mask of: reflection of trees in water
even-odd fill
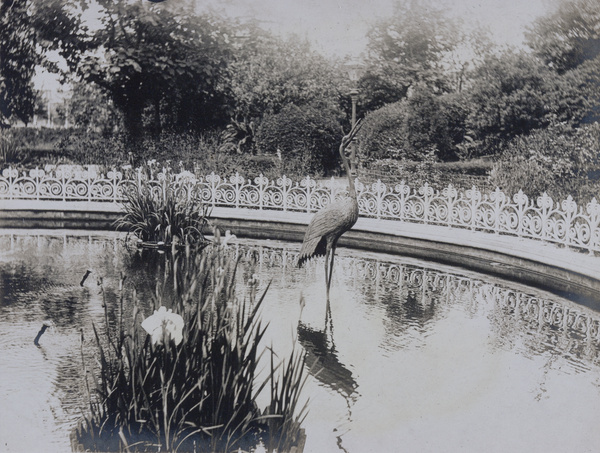
[[[426,331],[440,315],[441,302],[446,298],[446,286],[440,283],[439,279],[444,279],[445,275],[431,273],[420,268],[405,266],[397,266],[379,262],[360,261],[355,259],[348,263],[346,271],[354,274],[349,279],[353,285],[353,289],[363,295],[362,299],[367,303],[377,305],[385,308],[386,316],[383,321],[386,332],[384,340],[385,347],[394,349],[401,348],[403,344],[402,338],[408,330]]]
[[[79,237],[29,236],[7,235],[0,237],[0,250],[14,257],[10,262],[0,264],[0,306],[9,305],[26,307],[25,313],[30,312],[35,319],[39,316],[39,310],[58,327],[63,326],[81,325],[87,315],[86,311],[90,298],[90,294],[97,291],[96,281],[99,275],[96,271],[109,272],[114,268],[114,261],[119,259],[115,252],[122,247],[122,241],[116,242],[102,238],[95,238],[91,236]],[[79,285],[88,268],[95,270],[87,280],[84,289]]]
[[[600,323],[595,313],[585,307],[558,300],[541,298],[491,282],[412,265],[338,256],[333,280],[362,295],[361,303],[385,308],[386,317],[384,321],[388,338],[400,338],[410,327],[421,332],[434,326],[434,321],[445,314],[444,306],[459,304],[468,313],[476,314],[485,309],[492,328],[491,342],[494,346],[504,348],[521,348],[523,354],[561,354],[576,366],[587,367],[591,364],[599,364]],[[0,251],[19,254],[19,259],[0,264],[0,307],[15,303],[40,305],[45,314],[59,326],[86,323],[80,306],[88,299],[77,285],[82,275],[73,275],[72,282],[62,281],[70,277],[52,275],[52,258],[57,256],[69,266],[84,270],[91,259],[95,268],[110,273],[120,261],[128,277],[128,283],[149,295],[154,291],[154,282],[164,273],[165,257],[153,252],[147,253],[124,249],[122,240],[86,237],[82,238],[60,238],[28,236],[3,236],[0,242]],[[242,265],[239,271],[243,284],[248,284],[257,275],[261,279],[260,285],[263,289],[271,278],[285,287],[295,287],[306,278],[317,278],[319,260],[300,270],[295,267],[297,250],[261,245],[236,244],[229,249],[233,256],[240,257]],[[339,392],[348,395],[355,391],[356,383],[352,374],[338,359],[336,350],[327,346],[327,341],[319,332],[306,330],[299,331],[308,353],[330,370],[322,374],[322,379],[337,382]],[[115,318],[116,295],[107,290],[110,319]],[[42,266],[35,264],[40,257],[48,262]]]
[[[517,340],[524,343],[523,354],[538,354],[549,351],[557,351],[567,357],[575,365],[584,360],[598,365],[600,345],[600,321],[590,310],[570,303],[541,298],[503,286],[468,277],[410,266],[376,262],[349,260],[345,264],[352,275],[347,280],[354,283],[354,289],[361,291],[370,302],[385,305],[390,324],[386,326],[390,332],[396,335],[414,324],[423,327],[437,316],[441,304],[455,305],[460,304],[469,313],[475,313],[483,309],[491,309],[490,318],[495,344],[500,347],[512,347]]]
[[[48,280],[37,275],[28,276],[29,272],[29,266],[21,262],[16,263],[0,263],[0,307],[8,307],[20,301],[26,303],[33,298],[26,296],[32,287],[42,287],[48,285]]]
[[[498,307],[492,316],[494,328],[499,332],[498,341],[511,342],[511,334],[524,329],[543,334],[544,340],[539,343],[541,350],[555,344],[564,345],[567,350],[585,351],[586,347],[581,344],[587,342],[598,343],[599,320],[591,316],[585,307],[567,306],[558,301],[543,299],[500,285],[472,278],[411,265],[340,256],[337,260],[334,278],[351,288],[362,292],[365,304],[384,305],[390,321],[397,327],[405,323],[416,323],[422,326],[433,320],[440,305],[460,303],[469,312],[477,312],[479,303],[492,304]],[[118,261],[124,263],[129,282],[137,288],[152,289],[148,283],[155,282],[158,275],[164,272],[165,256],[154,251],[140,252],[123,248],[123,239],[87,236],[81,237],[24,236],[6,235],[0,239],[0,250],[9,253],[17,251],[23,259],[4,264],[0,268],[1,302],[6,305],[19,297],[30,300],[44,293],[64,293],[66,307],[58,308],[59,300],[49,300],[47,310],[55,318],[65,315],[68,320],[76,317],[69,305],[76,297],[77,284],[82,275],[73,275],[71,281],[57,281],[57,276],[49,271],[51,263],[35,267],[37,272],[32,273],[26,261],[50,260],[59,255],[64,262],[80,268],[83,275],[91,256],[99,272],[110,272]],[[261,277],[264,286],[270,277],[280,278],[281,282],[291,284],[316,271],[317,262],[303,271],[296,268],[297,253],[295,249],[258,244],[254,246],[239,243],[230,248],[232,256],[239,257],[244,265],[240,270],[245,284],[256,274]]]
[[[25,320],[37,319],[41,312],[46,319],[50,320],[58,327],[62,326],[81,325],[82,321],[86,316],[85,308],[89,300],[89,292],[87,288],[83,288],[77,284],[67,284],[53,281],[53,274],[49,272],[41,273],[32,271],[31,267],[23,262],[9,268],[0,265],[0,307],[5,307],[11,311],[21,313]]]

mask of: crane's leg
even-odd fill
[[[329,303],[329,284],[330,280],[329,275],[329,259],[331,251],[331,249],[328,245],[326,249],[326,254],[324,262],[325,268],[325,273],[326,291],[327,303]]]
[[[329,277],[327,283],[327,293],[329,296],[329,290],[331,283],[333,271],[334,262],[335,254],[335,246],[333,246],[330,253],[331,255],[331,261],[329,267]]]
[[[333,336],[333,325],[331,313],[330,302],[328,299],[326,305],[326,310],[325,325],[324,332],[327,340],[327,336],[328,332]]]

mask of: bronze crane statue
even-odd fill
[[[316,213],[309,224],[301,248],[298,261],[299,267],[308,259],[315,256],[325,256],[325,271],[327,302],[329,302],[329,293],[334,262],[335,251],[338,239],[356,223],[359,211],[355,187],[350,170],[346,149],[360,129],[361,125],[360,119],[353,127],[349,133],[343,137],[339,151],[349,182],[348,196],[331,203]]]

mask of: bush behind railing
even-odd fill
[[[587,251],[591,254],[600,252],[600,205],[595,198],[581,206],[570,196],[558,202],[545,194],[533,199],[521,191],[511,196],[498,189],[485,193],[474,187],[467,190],[458,190],[452,184],[441,190],[435,190],[426,183],[419,187],[411,187],[403,183],[387,185],[379,181],[367,185],[356,180],[360,216],[364,217],[443,226],[535,239]],[[0,199],[114,202],[125,202],[124,189],[138,178],[148,178],[158,186],[166,180],[183,196],[197,198],[208,206],[313,213],[346,192],[345,184],[333,179],[321,183],[309,177],[295,182],[285,176],[271,180],[261,175],[253,179],[247,179],[238,174],[225,178],[216,174],[200,175],[187,171],[175,172],[152,163],[145,171],[128,167],[102,174],[92,169],[61,169],[19,171],[11,168],[3,170],[0,179]]]

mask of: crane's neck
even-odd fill
[[[348,179],[349,188],[349,192],[348,192],[350,197],[356,200],[357,197],[355,187],[354,180],[352,176],[348,160],[345,155],[345,147],[342,145],[340,148],[340,155],[342,159],[343,165],[347,175]]]

